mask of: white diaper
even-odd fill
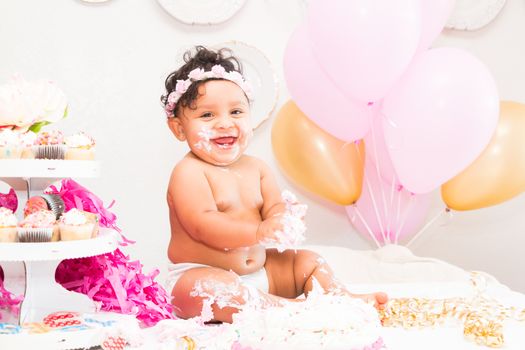
[[[168,266],[168,274],[165,285],[167,292],[171,295],[173,288],[178,280],[185,272],[194,268],[209,267],[212,266],[196,263],[179,263],[175,264],[171,263]],[[267,275],[264,267],[257,271],[250,274],[244,275],[239,275],[240,278],[243,284],[246,284],[252,286],[265,293],[269,293],[269,285]]]

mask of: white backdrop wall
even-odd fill
[[[69,97],[69,117],[56,126],[68,133],[82,129],[95,137],[98,143],[98,158],[102,163],[101,179],[80,181],[108,203],[115,198],[119,224],[127,235],[138,243],[124,250],[133,257],[142,261],[147,272],[158,266],[164,276],[169,229],[168,214],[165,199],[166,186],[172,167],[187,151],[186,146],[176,141],[167,128],[159,100],[166,75],[173,70],[184,49],[197,44],[209,45],[232,40],[238,40],[259,47],[272,62],[279,80],[280,94],[278,106],[288,99],[282,71],[282,58],[288,37],[304,15],[304,0],[250,0],[230,21],[214,26],[191,26],[178,23],[153,0],[113,0],[100,4],[90,4],[77,0],[27,0],[13,1],[1,0],[0,5],[0,83],[7,81],[16,71],[29,80],[46,79],[56,81]],[[525,253],[525,221],[524,216],[525,194],[496,207],[443,217],[426,231],[411,247],[415,254],[436,257],[458,265],[466,269],[487,271],[514,289],[525,292]],[[465,48],[488,65],[497,82],[501,98],[525,103],[525,1],[509,0],[496,20],[483,29],[473,32],[444,31],[434,46],[451,46]],[[372,249],[372,245],[354,231],[343,208],[329,203],[299,189],[279,171],[271,150],[270,135],[272,118],[257,129],[248,153],[266,160],[274,170],[282,187],[291,189],[309,206],[308,225],[308,243],[345,246],[355,249]],[[428,216],[429,220],[444,207],[436,192],[435,204]]]

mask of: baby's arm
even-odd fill
[[[270,168],[264,162],[259,160],[259,164],[261,180],[261,192],[263,200],[263,206],[261,210],[261,216],[263,220],[276,216],[283,215],[286,210],[286,205],[282,198],[281,193],[276,180]]]
[[[178,219],[183,228],[193,239],[213,248],[220,249],[230,249],[254,245],[258,242],[257,235],[259,223],[253,221],[243,221],[239,219],[233,219],[225,213],[218,211],[209,183],[202,169],[191,161],[183,160],[173,171],[168,191],[168,199],[176,213]]]
[[[306,230],[303,219],[307,207],[298,203],[294,195],[287,191],[281,194],[276,181],[269,167],[261,161],[261,191],[263,199],[263,207],[261,211],[261,216],[263,219],[259,229],[268,239],[262,242],[268,247],[275,248],[280,252],[289,249],[295,249],[305,241],[304,233]]]

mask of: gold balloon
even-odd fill
[[[276,117],[272,129],[272,141],[273,151],[282,169],[293,181],[307,190],[341,205],[350,205],[358,199],[361,193],[364,169],[365,149],[362,141],[346,143],[332,136],[317,126],[304,115],[294,102],[290,100],[281,108]]]
[[[489,144],[479,157],[466,169],[441,187],[442,198],[449,208],[456,210],[473,210],[499,204],[525,191],[525,105],[516,102],[502,101],[500,105],[500,117],[496,131]]]

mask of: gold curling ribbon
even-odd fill
[[[463,321],[463,332],[466,338],[471,340],[480,345],[496,348],[504,345],[503,322],[508,319],[514,319],[518,321],[525,321],[525,309],[519,311],[514,307],[506,307],[494,299],[490,298],[484,294],[487,285],[483,276],[473,272],[471,279],[476,295],[472,299],[459,298],[439,299],[417,298],[398,298],[390,299],[385,308],[378,311],[383,326],[388,327],[420,328],[431,327],[444,323],[447,319],[451,318]]]
[[[185,350],[195,350],[196,348],[196,344],[194,340],[190,337],[186,336],[182,337],[182,338],[185,342],[187,346],[187,349]]]

